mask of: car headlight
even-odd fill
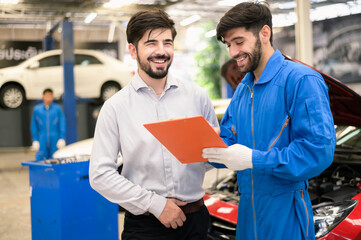
[[[349,200],[344,202],[338,203],[332,203],[324,205],[318,207],[316,206],[313,210],[314,219],[315,233],[316,238],[322,237],[328,233],[347,217],[357,204],[357,200]]]

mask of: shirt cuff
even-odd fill
[[[152,198],[152,200],[149,208],[149,212],[153,214],[156,218],[160,218],[159,217],[164,209],[166,204],[167,200],[166,198],[156,194],[154,194]]]

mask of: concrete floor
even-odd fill
[[[0,240],[31,240],[31,226],[29,180],[28,166],[22,166],[21,162],[31,161],[35,160],[34,153],[25,148],[17,148],[15,149],[0,149],[0,230]],[[119,228],[119,236],[120,236],[123,226],[124,213],[120,213],[118,218]]]
[[[29,175],[27,166],[22,166],[21,162],[31,161],[35,160],[34,153],[30,151],[26,148],[16,148],[12,149],[0,149],[0,231],[0,240],[31,240],[31,229],[30,206]],[[203,187],[209,187],[211,183],[216,179],[217,175],[220,176],[228,173],[230,170],[218,170],[214,169],[207,172]],[[119,213],[119,235],[120,237],[123,227],[123,221],[124,217],[123,213]]]

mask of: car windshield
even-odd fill
[[[337,139],[336,146],[338,148],[344,148],[355,149],[361,150],[361,128],[352,126],[336,126],[336,135]]]

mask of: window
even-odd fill
[[[39,66],[40,68],[47,67],[59,66],[61,65],[60,62],[60,55],[54,55],[52,56],[46,57],[42,59],[39,60]]]
[[[86,66],[92,64],[102,64],[98,59],[93,56],[89,55],[81,54],[76,54],[75,57],[75,64],[78,65]]]

